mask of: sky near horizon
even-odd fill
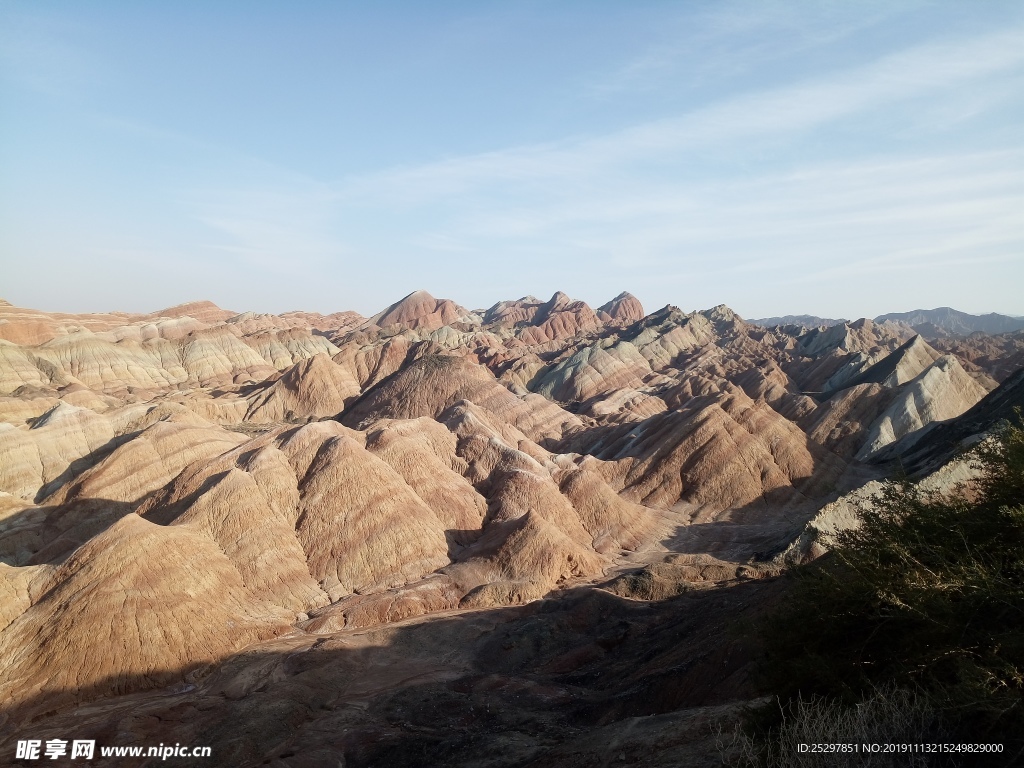
[[[369,315],[418,288],[476,309],[531,293],[544,299],[559,289],[596,306],[628,289],[651,311],[670,302],[688,311],[725,303],[747,318],[800,313],[853,318],[935,306],[1024,316],[1024,2],[981,2],[682,2],[648,1],[128,3],[0,2],[0,296],[18,305],[61,311],[149,311],[203,297],[235,311],[354,310]]]

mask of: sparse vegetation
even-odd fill
[[[450,355],[440,354],[427,354],[416,360],[416,365],[424,371],[433,371],[446,370],[454,366],[458,361],[456,357]]]
[[[1024,437],[1024,428],[1010,425],[978,448],[974,459],[983,471],[982,479],[947,496],[927,495],[909,482],[892,482],[874,510],[865,514],[861,528],[841,534],[832,553],[817,563],[795,570],[791,600],[763,626],[767,645],[764,676],[784,704],[782,711],[823,724],[830,716],[839,722],[838,707],[850,712],[871,691],[892,686],[925,694],[960,741],[1004,743],[1006,752],[994,763],[1007,762],[1024,747]],[[778,745],[790,726],[769,715],[761,727],[769,726],[773,734],[761,743]]]
[[[953,764],[947,756],[923,753],[884,751],[881,745],[947,741],[949,737],[942,716],[935,708],[927,695],[890,686],[868,694],[854,706],[846,706],[837,700],[814,696],[806,700],[799,698],[787,706],[778,709],[779,722],[768,739],[758,739],[737,728],[730,743],[722,743],[721,748],[727,764],[749,768],[910,768]],[[813,751],[810,745],[850,744],[846,751]],[[879,752],[868,752],[863,747],[869,744],[880,744]]]
[[[662,600],[676,596],[692,589],[691,585],[680,579],[665,573],[666,568],[655,566],[650,566],[639,571],[621,576],[612,581],[608,586],[609,590],[620,596],[638,600]]]

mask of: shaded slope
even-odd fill
[[[43,695],[51,705],[166,685],[188,670],[210,663],[245,645],[288,631],[291,614],[255,600],[244,588],[239,574],[211,540],[187,527],[163,528],[130,514],[87,543],[48,576],[38,599],[0,635],[0,662],[5,670],[0,685],[0,702]]]

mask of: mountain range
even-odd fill
[[[909,312],[887,314],[875,318],[875,322],[904,322],[926,337],[932,337],[946,335],[968,335],[973,333],[996,334],[1010,333],[1024,330],[1024,319],[993,313],[982,315],[973,315],[958,311],[948,307],[942,307],[930,310],[916,310]]]
[[[1006,417],[1023,393],[1024,338],[1006,317],[939,310],[848,321],[789,316],[750,323],[723,305],[693,312],[671,305],[649,312],[628,292],[595,309],[560,292],[545,300],[527,296],[475,311],[418,290],[368,318],[353,312],[261,314],[196,302],[151,313],[55,314],[0,303],[0,725],[0,753],[19,739],[69,734],[135,743],[213,744],[224,765],[582,765],[626,745],[646,765],[673,765],[715,753],[707,717],[729,722],[755,694],[750,639],[729,632],[728,623],[783,598],[777,574],[790,562],[814,558],[828,548],[820,533],[844,525],[850,498],[905,459],[918,476],[952,477],[958,451]],[[932,336],[916,329],[927,324],[949,332]]]
[[[982,333],[992,335],[1024,331],[1024,318],[991,313],[983,315],[972,315],[947,307],[935,309],[883,314],[873,319],[877,323],[903,323],[926,338],[931,339],[947,336],[964,336],[976,333]],[[828,327],[849,322],[844,319],[825,318],[811,315],[786,315],[749,320],[752,324],[768,327],[795,325],[807,328]]]

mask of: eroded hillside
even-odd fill
[[[529,297],[474,311],[418,291],[368,319],[349,313],[235,314],[203,301],[147,315],[58,315],[0,305],[0,702],[0,750],[26,728],[130,734],[138,742],[214,740],[230,765],[318,765],[340,756],[356,766],[423,753],[451,764],[444,729],[465,727],[469,741],[493,726],[509,741],[503,766],[587,752],[586,728],[600,725],[611,742],[622,718],[732,702],[750,694],[743,640],[721,641],[730,607],[773,600],[772,576],[793,550],[808,556],[805,525],[827,505],[885,473],[893,460],[930,451],[944,434],[967,440],[1005,411],[1019,350],[1009,337],[926,340],[905,323],[861,320],[817,327],[752,325],[724,306],[691,313],[669,306],[649,314],[626,292],[596,310],[559,292],[546,301]],[[416,723],[440,705],[446,725]],[[953,427],[964,413],[979,423],[962,434]],[[328,723],[348,736],[323,736]]]

